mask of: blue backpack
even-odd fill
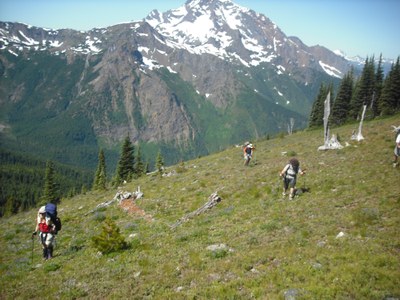
[[[61,221],[57,214],[57,208],[56,204],[52,203],[49,203],[45,205],[45,210],[47,215],[48,215],[55,226],[55,234],[57,234],[57,232],[61,230],[62,226]]]

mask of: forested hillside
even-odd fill
[[[45,174],[46,162],[26,155],[20,155],[0,148],[0,216],[13,214],[27,210],[37,205],[43,193]],[[55,181],[57,185],[57,195],[60,197],[69,197],[81,192],[86,189],[90,188],[93,181],[93,174],[87,171],[55,163],[54,165],[55,177]]]

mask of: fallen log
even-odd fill
[[[210,209],[216,205],[222,200],[220,196],[218,196],[217,192],[213,192],[209,197],[207,202],[203,206],[192,212],[179,219],[177,222],[172,225],[171,224],[171,229],[174,229],[185,222],[186,222],[190,219],[201,214]]]
[[[85,214],[85,216],[90,214],[102,208],[107,207],[114,203],[118,201],[119,205],[123,201],[127,199],[131,199],[132,198],[133,200],[140,199],[143,195],[143,194],[140,189],[139,185],[137,191],[133,192],[134,193],[119,190],[116,194],[112,200],[106,201],[99,204],[92,210]]]

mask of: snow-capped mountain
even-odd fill
[[[189,1],[183,6],[177,9],[166,12],[162,14],[155,10],[144,20],[167,38],[167,43],[172,47],[184,49],[194,54],[211,54],[232,63],[240,63],[247,67],[258,66],[263,63],[267,63],[275,67],[277,72],[282,72],[286,70],[290,73],[299,63],[305,68],[315,63],[329,75],[341,78],[348,67],[347,62],[328,50],[321,47],[307,47],[297,38],[288,38],[278,27],[265,16],[235,4],[229,0],[217,1],[198,0]]]
[[[342,77],[348,66],[344,55],[335,53],[321,47],[308,47],[302,43],[300,39],[287,37],[278,27],[265,16],[235,4],[229,0],[198,0],[196,1],[189,1],[182,7],[163,13],[153,10],[145,20],[163,36],[162,43],[173,49],[183,49],[195,55],[204,54],[210,54],[233,63],[238,62],[247,67],[258,66],[262,63],[268,63],[274,66],[278,72],[283,72],[286,68],[297,64],[302,63],[302,67],[308,67],[311,63],[315,63],[331,76]],[[2,48],[14,53],[12,49],[34,49],[40,51],[51,50],[57,54],[66,51],[85,54],[96,54],[107,49],[107,33],[114,32],[113,27],[102,29],[96,29],[86,32],[82,32],[70,30],[57,30],[43,29],[12,23],[5,23],[0,32],[0,44]],[[138,35],[147,36],[146,33],[141,32],[139,23],[130,23],[130,28]],[[154,56],[149,55],[149,51],[144,44],[140,49],[144,57],[149,57],[149,64]],[[289,64],[281,59],[286,57],[290,60]],[[32,34],[36,29],[42,32]],[[121,24],[114,27],[125,26]]]
[[[356,56],[351,56],[347,55],[344,51],[340,50],[334,50],[333,52],[339,56],[340,56],[346,59],[349,63],[353,65],[357,68],[362,69],[365,63],[367,58],[366,57],[362,57],[358,55]],[[382,60],[381,62],[383,69],[384,73],[386,74],[390,71],[391,67],[395,62],[395,60],[394,59],[384,58],[382,56]],[[378,64],[381,58],[379,57],[374,57],[374,60],[376,64]]]
[[[43,136],[43,129],[54,140],[61,141],[70,140],[72,145],[91,144],[96,153],[100,142],[111,149],[128,134],[136,143],[156,145],[161,144],[168,149],[180,149],[171,160],[214,151],[226,145],[286,129],[289,118],[295,118],[297,127],[304,127],[313,101],[322,81],[338,81],[350,68],[349,61],[321,46],[307,47],[298,37],[288,37],[265,16],[240,6],[229,0],[191,0],[179,8],[162,13],[155,10],[142,21],[116,25],[105,28],[98,28],[85,32],[70,30],[52,30],[16,23],[0,23],[0,109],[7,112],[0,117],[1,128],[9,128],[14,138],[24,138],[33,152],[44,152],[36,138]],[[23,123],[25,118],[30,118],[31,134],[26,137]],[[44,149],[58,153],[54,141],[52,147]],[[49,130],[62,127],[62,133]]]

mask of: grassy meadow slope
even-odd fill
[[[316,151],[323,143],[323,129],[300,132],[276,139],[255,141],[257,151],[250,167],[244,167],[240,148],[234,148],[167,168],[172,176],[159,178],[153,174],[122,187],[127,191],[135,191],[139,185],[145,196],[135,202],[147,215],[128,214],[115,204],[91,213],[97,205],[113,198],[117,190],[111,190],[103,194],[93,192],[63,201],[59,206],[59,214],[63,221],[63,228],[57,238],[56,257],[49,261],[41,261],[38,241],[33,244],[30,235],[33,230],[36,210],[0,220],[0,275],[0,299],[40,299],[45,293],[49,299],[281,299],[292,297],[296,299],[400,299],[400,168],[392,168],[394,136],[390,125],[400,125],[400,116],[366,122],[363,130],[364,142],[350,141],[349,137],[358,124],[349,125],[332,130],[340,136],[343,146],[347,140],[350,145],[341,150]],[[296,155],[308,173],[298,179],[298,186],[311,189],[291,201],[282,198],[278,174],[289,158],[281,152]],[[129,249],[103,256],[91,245],[90,238],[99,232],[106,217],[113,219],[130,245]],[[216,190],[223,200],[213,208],[172,229],[171,228],[179,219],[201,207]],[[227,247],[211,251],[206,247],[220,244]]]

